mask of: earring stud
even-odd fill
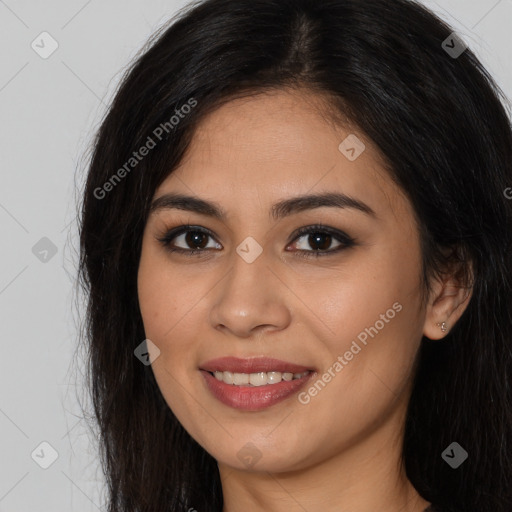
[[[438,323],[435,325],[440,326],[442,332],[446,332],[447,330],[446,322],[441,322],[443,323]]]

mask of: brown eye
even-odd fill
[[[207,245],[207,240],[209,235],[202,232],[196,231],[189,231],[185,233],[184,242],[193,248],[197,248],[196,246],[202,249]]]
[[[206,252],[210,249],[214,249],[223,248],[217,242],[212,246],[208,247],[209,239],[213,239],[212,234],[201,228],[196,228],[192,226],[181,226],[167,232],[163,237],[158,239],[168,251],[172,252],[176,251],[179,252],[193,254],[200,252]]]
[[[301,256],[308,257],[315,257],[333,254],[347,248],[355,246],[355,240],[344,233],[328,226],[316,225],[299,229],[295,234],[294,241],[304,239],[301,243],[296,242],[292,245],[296,246],[297,251]]]
[[[318,233],[312,234],[307,235],[307,244],[315,250],[328,250],[333,242],[333,238],[330,234],[322,233]]]

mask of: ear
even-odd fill
[[[426,314],[423,335],[432,340],[438,340],[444,338],[450,331],[462,315],[470,301],[473,289],[473,271],[471,262],[465,261],[450,265],[450,271],[444,273],[442,277],[438,277],[433,284],[426,310]],[[466,285],[463,281],[463,265],[467,266],[470,285]],[[445,321],[446,331],[441,331],[441,325]]]

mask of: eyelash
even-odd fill
[[[335,254],[341,251],[356,245],[356,240],[350,237],[343,232],[333,228],[320,224],[317,224],[309,226],[303,227],[295,231],[294,236],[289,244],[302,236],[312,234],[326,234],[331,236],[343,244],[333,250],[312,250],[308,251],[304,250],[298,250],[294,251],[301,257],[306,258],[316,258]],[[190,232],[195,232],[204,234],[214,238],[213,234],[209,230],[195,226],[189,225],[184,225],[169,230],[164,236],[156,239],[171,253],[176,252],[190,257],[195,255],[199,255],[212,249],[185,249],[170,246],[171,241],[178,236]]]

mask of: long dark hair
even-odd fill
[[[429,290],[429,280],[451,264],[458,265],[462,283],[474,289],[465,313],[441,342],[422,341],[405,428],[403,459],[408,477],[421,495],[444,511],[511,512],[512,506],[512,202],[512,133],[505,96],[469,48],[456,55],[448,49],[460,47],[461,41],[449,39],[453,30],[420,4],[405,0],[209,0],[193,3],[156,32],[125,74],[95,138],[81,206],[79,281],[88,301],[80,338],[87,350],[87,377],[99,434],[101,461],[108,484],[109,512],[221,511],[223,500],[217,462],[182,428],[163,398],[150,367],[142,364],[133,352],[145,337],[137,296],[137,274],[143,231],[154,191],[179,163],[199,122],[209,112],[231,99],[276,88],[300,87],[328,97],[332,121],[350,120],[379,148],[386,161],[390,177],[402,188],[411,202],[420,227],[425,298]],[[455,470],[440,455],[454,441],[468,451],[468,459]],[[133,154],[151,139],[154,145],[145,157],[135,160]]]

